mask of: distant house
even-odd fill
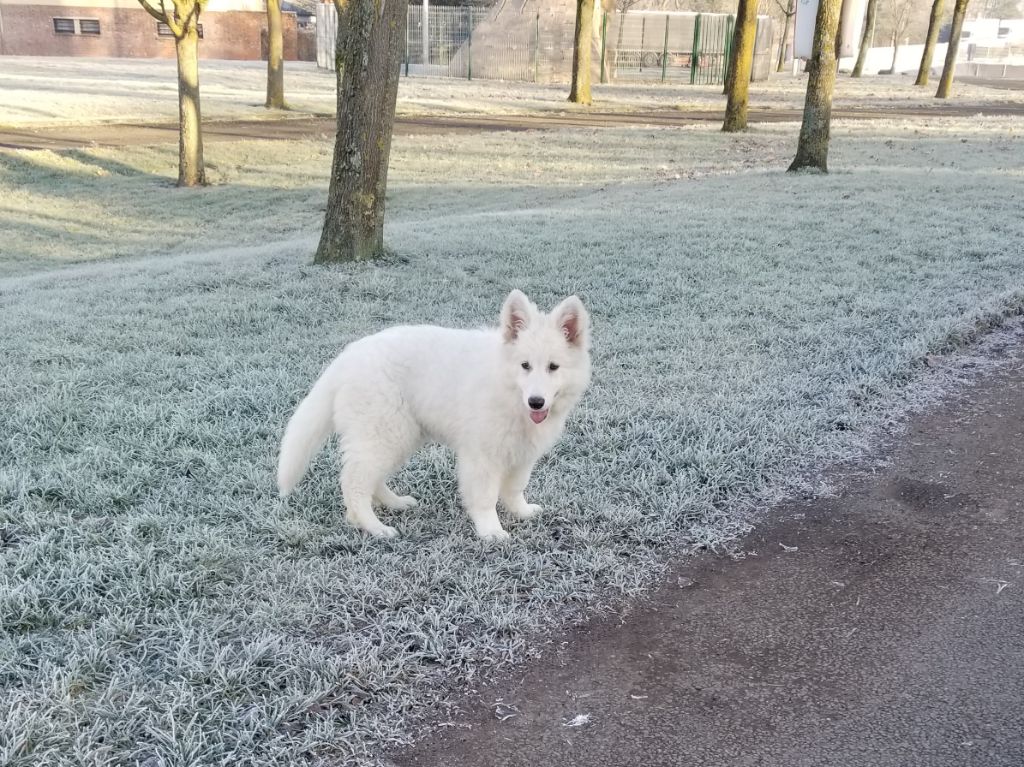
[[[1024,19],[992,19],[980,18],[978,19],[965,20],[961,35],[961,41],[968,44],[982,46],[987,48],[1016,47],[1024,45]],[[940,32],[939,42],[948,42],[952,25],[946,23]]]
[[[296,14],[297,23],[299,28],[311,28],[315,27],[316,21],[316,13],[315,11],[318,0],[282,0],[282,11]]]
[[[9,55],[171,58],[175,56],[174,39],[168,26],[157,22],[134,0],[2,0],[0,7],[0,54]],[[265,0],[210,0],[200,18],[200,58],[211,59],[258,60],[266,56],[266,27]],[[312,10],[310,0],[292,0],[283,4],[290,9],[283,13],[284,54],[287,60],[303,59],[315,60],[315,36],[308,23]]]

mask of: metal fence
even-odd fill
[[[607,75],[613,79],[680,81],[696,84],[721,84],[725,78],[735,22],[733,15],[715,14],[635,12],[606,17],[602,35],[602,54]],[[769,17],[759,17],[755,48],[754,79],[766,79],[770,65],[771,27]]]
[[[564,81],[571,75],[573,18],[549,12],[524,12],[527,4],[502,3],[489,8],[442,6],[410,6],[402,74],[541,82]],[[724,82],[734,26],[733,15],[636,11],[601,15],[593,39],[594,78],[603,81],[653,81],[700,84],[720,84]],[[334,4],[317,4],[318,65],[334,70],[337,18]],[[770,70],[772,31],[770,18],[762,15],[758,20],[752,80],[767,79]]]
[[[425,75],[472,78],[472,32],[490,13],[492,9],[467,6],[430,6],[424,23],[424,7],[410,5],[408,12],[408,21],[404,69],[405,75]]]
[[[1024,64],[1024,45],[984,46],[969,43],[966,47],[966,61],[984,63],[1005,63],[1009,65],[1017,65]]]

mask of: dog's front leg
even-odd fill
[[[459,456],[459,483],[465,509],[475,526],[478,537],[485,539],[505,539],[510,536],[502,527],[497,514],[496,506],[498,499],[501,473],[491,463],[476,456],[464,456]]]
[[[542,512],[542,507],[536,504],[531,504],[526,501],[524,493],[532,472],[533,464],[513,468],[507,472],[502,482],[501,493],[501,499],[506,508],[519,520],[527,520]]]

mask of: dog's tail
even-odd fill
[[[308,395],[303,399],[287,424],[280,448],[277,479],[279,492],[282,497],[289,495],[305,474],[311,460],[320,450],[333,430],[333,413],[334,387],[326,374],[315,383]]]

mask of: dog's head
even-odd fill
[[[513,290],[504,302],[500,317],[500,326],[504,342],[503,352],[510,379],[514,376],[522,401],[524,415],[538,425],[552,413],[565,414],[579,399],[590,380],[590,325],[589,314],[578,297],[570,295],[545,315],[519,290]]]

